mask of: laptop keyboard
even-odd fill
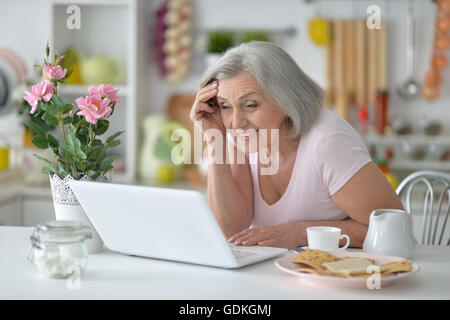
[[[240,259],[255,255],[257,255],[257,253],[244,250],[240,250],[238,249],[232,248],[232,251],[236,259]]]

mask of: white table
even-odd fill
[[[208,299],[267,299],[271,300],[284,299],[450,299],[450,247],[418,247],[413,261],[420,265],[421,270],[415,274],[378,290],[356,289],[322,288],[304,284],[295,276],[284,273],[275,267],[273,259],[239,269],[231,270],[166,261],[128,256],[106,250],[100,254],[90,255],[88,267],[81,279],[79,289],[69,289],[67,279],[48,279],[39,275],[34,265],[26,260],[29,251],[32,228],[22,227],[0,227],[0,299]]]

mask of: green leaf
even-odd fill
[[[95,173],[90,177],[93,181],[94,180],[96,179],[100,176],[101,172],[101,171],[99,171]]]
[[[67,144],[63,144],[65,145],[61,145],[61,147],[60,147],[63,152],[63,154],[66,158],[68,156],[66,155],[73,154],[73,149]]]
[[[95,123],[94,130],[95,135],[101,135],[106,132],[109,126],[109,121],[105,120],[100,120],[99,120],[96,125]]]
[[[46,174],[55,174],[56,172],[56,170],[54,168],[50,167],[42,167],[41,172],[41,173]]]
[[[53,168],[54,164],[50,161],[47,159],[40,156],[36,154],[33,154],[33,156],[42,161],[43,161],[48,164]]]
[[[72,119],[72,124],[73,124],[76,129],[81,120],[81,117],[76,114],[76,112],[73,112]]]
[[[102,162],[100,164],[100,170],[103,171],[108,171],[111,169],[107,169],[110,167],[114,160],[116,160],[118,156],[116,155],[111,155],[102,160]]]
[[[33,120],[27,123],[27,124],[31,129],[31,130],[37,134],[41,135],[45,135],[47,131],[43,127],[38,125],[35,120]]]
[[[80,140],[76,137],[70,134],[68,135],[67,136],[67,141],[69,146],[71,150],[70,152],[72,153],[74,157],[77,157],[82,159],[86,159],[87,156],[86,155],[82,150],[81,148],[81,144]]]
[[[95,146],[90,150],[87,160],[88,158],[88,161],[95,161],[103,150],[103,146]]]
[[[88,141],[88,136],[86,135],[77,135],[78,138],[82,144],[83,145],[87,145]]]
[[[120,145],[121,141],[120,143],[120,140],[115,140],[113,141],[112,141],[108,143],[107,144],[107,148],[112,148],[117,146]]]
[[[52,100],[54,104],[58,107],[60,112],[62,112],[63,111],[66,104],[66,101],[61,97],[57,95],[53,95],[51,100]]]
[[[125,132],[126,131],[119,131],[107,138],[106,143],[108,143],[114,140],[119,136]]]
[[[63,124],[66,125],[70,125],[68,124],[72,125],[72,120],[70,116],[65,116],[67,117],[63,118]],[[73,128],[74,130],[75,132],[75,127]]]
[[[51,113],[44,113],[42,117],[42,118],[48,125],[52,127],[56,127],[59,123],[59,120],[55,117],[51,115],[49,114]]]
[[[59,142],[53,135],[49,133],[47,136],[47,142],[50,147],[57,147],[59,146]]]
[[[47,140],[45,136],[38,134],[33,137],[32,142],[35,146],[41,149],[47,149],[48,147]]]
[[[59,113],[59,108],[56,104],[54,100],[56,96],[57,95],[53,95],[52,99],[47,103],[43,102],[41,105],[42,110],[51,115],[52,116],[56,117],[60,112]]]
[[[58,176],[62,179],[66,177],[66,176],[69,175],[70,168],[69,170],[66,170],[66,168],[64,168],[59,162],[57,168],[58,174]]]
[[[93,143],[92,141],[92,146],[103,146],[103,144],[102,140],[98,139],[94,139]]]
[[[41,119],[41,116],[32,120],[34,122],[39,126],[41,127],[47,132],[54,129],[56,127],[52,127],[48,125],[47,125],[45,121]],[[41,113],[43,114],[44,112]]]
[[[55,158],[57,161],[61,159],[61,155],[60,157],[58,147],[53,146],[49,145],[50,149],[53,151]]]
[[[86,135],[86,137],[89,133],[88,128],[84,127],[81,127],[78,131],[78,135]]]
[[[63,108],[63,112],[61,113],[66,114],[72,111],[73,109],[73,105],[71,104],[65,104]]]

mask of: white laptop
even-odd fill
[[[237,268],[265,260],[276,256],[289,250],[282,248],[251,246],[234,246],[226,240],[203,194],[197,191],[166,188],[149,187],[104,183],[72,181],[70,185],[81,205],[107,247],[111,250],[126,254],[161,259],[227,268]]]

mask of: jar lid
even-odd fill
[[[79,242],[92,237],[91,233],[90,228],[77,221],[63,220],[52,220],[43,225],[38,225],[35,229],[31,237],[32,243],[38,245],[44,243],[53,243],[57,244]]]

